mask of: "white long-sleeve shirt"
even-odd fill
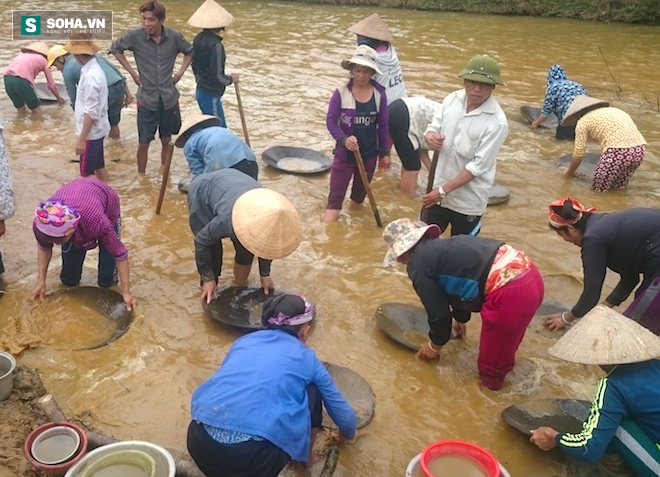
[[[438,160],[433,187],[437,188],[453,179],[465,169],[474,176],[473,180],[449,193],[442,201],[442,206],[464,215],[482,216],[487,206],[488,192],[494,183],[496,168],[496,157],[508,134],[508,125],[506,116],[493,95],[476,109],[467,113],[467,99],[465,90],[461,89],[448,95],[425,132],[437,132],[445,136]]]
[[[77,136],[81,134],[83,126],[85,114],[91,117],[94,123],[86,139],[89,140],[94,140],[102,138],[106,136],[110,130],[110,126],[108,118],[108,92],[106,76],[95,58],[93,58],[82,67],[80,79],[77,87],[75,107],[75,115]]]

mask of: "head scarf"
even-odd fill
[[[41,202],[35,211],[35,217],[34,224],[36,228],[44,234],[50,237],[64,237],[72,234],[80,219],[80,215],[73,208],[66,205],[59,199],[51,199],[45,202]]]
[[[267,319],[267,324],[278,326],[293,326],[307,323],[312,321],[315,315],[315,308],[313,304],[307,300],[304,296],[296,294],[288,294],[291,295],[300,297],[304,302],[305,306],[303,314],[292,316],[287,316],[281,312],[274,316]]]
[[[570,225],[574,225],[582,219],[584,213],[589,213],[598,210],[594,207],[586,208],[578,201],[568,196],[549,204],[549,222],[553,227],[558,228],[566,227]],[[575,218],[571,219],[563,218],[560,214],[555,211],[555,208],[562,209],[566,202],[570,203],[573,209],[577,211],[578,213]]]
[[[559,65],[553,65],[548,72],[547,81],[548,85],[549,85],[557,81],[563,80],[567,79],[564,69]]]

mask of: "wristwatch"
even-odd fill
[[[440,205],[442,201],[446,196],[447,194],[444,190],[442,186],[440,186],[438,187],[438,191],[440,198],[440,199],[437,203],[437,205]]]

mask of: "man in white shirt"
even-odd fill
[[[503,85],[498,64],[493,58],[480,55],[472,58],[458,76],[464,80],[464,88],[448,95],[426,130],[424,139],[433,150],[441,150],[435,174],[433,189],[422,197],[423,206],[428,209],[428,224],[437,224],[443,232],[451,223],[451,235],[466,234],[477,235],[481,227],[481,219],[488,203],[488,193],[494,182],[496,169],[496,157],[508,133],[507,118],[492,93],[496,85]]]
[[[110,124],[108,118],[108,92],[106,76],[93,55],[101,48],[89,39],[72,40],[64,47],[82,66],[80,79],[78,83],[74,109],[75,115],[77,140],[75,149],[80,158],[80,172],[83,177],[94,175],[101,181],[107,182],[109,178],[105,168],[103,140],[110,130]]]

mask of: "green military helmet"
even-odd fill
[[[496,60],[486,55],[476,55],[467,64],[465,68],[458,75],[458,77],[468,80],[476,82],[499,85],[503,85],[504,84],[500,76],[500,69]]]

